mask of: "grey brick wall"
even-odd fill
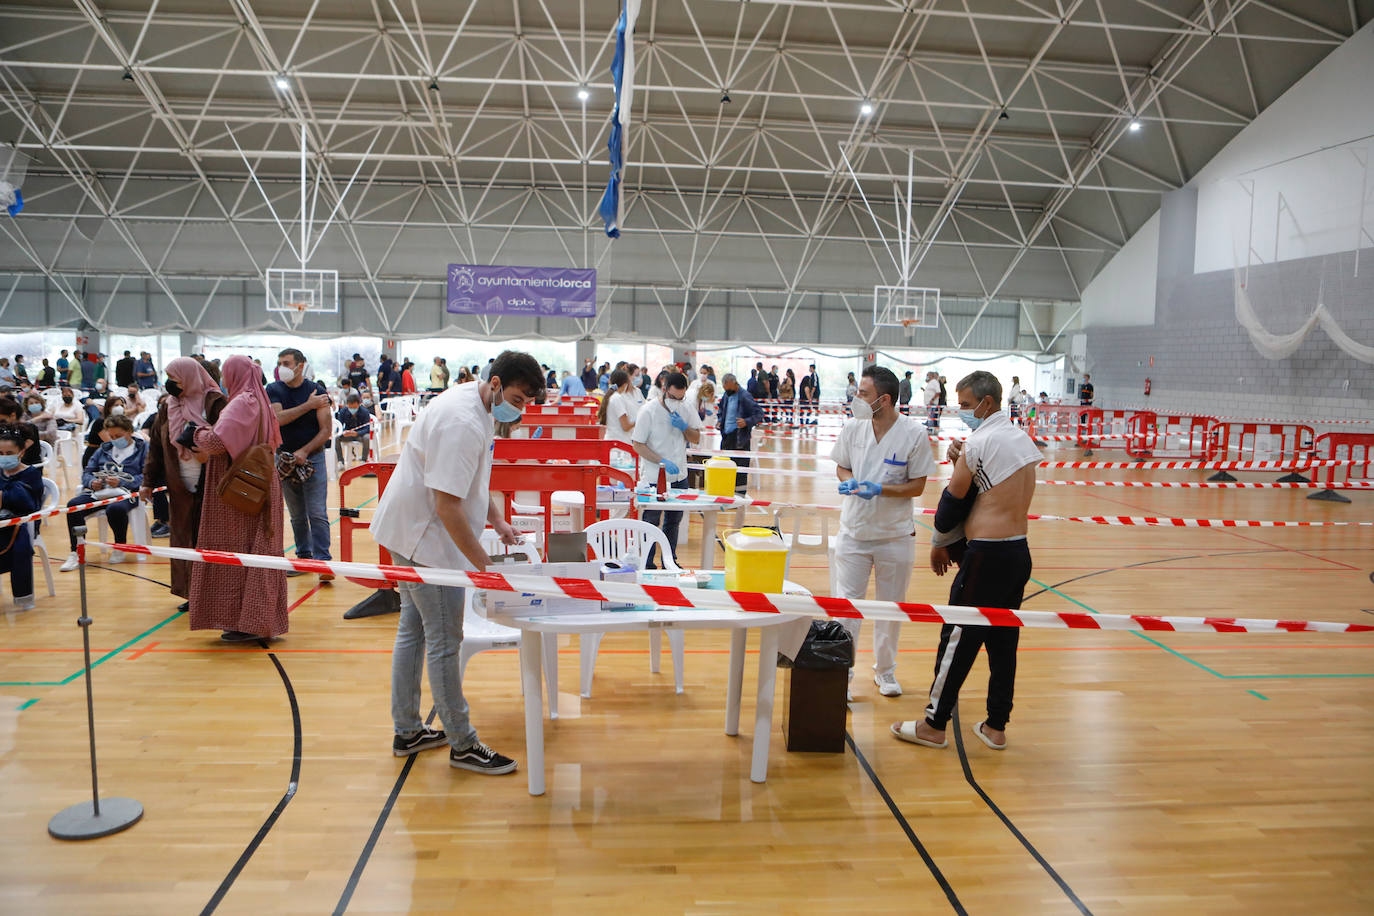
[[[1342,352],[1318,325],[1288,359],[1270,361],[1260,354],[1236,320],[1231,271],[1194,275],[1177,283],[1157,312],[1154,326],[1087,328],[1087,359],[1100,407],[1147,405],[1160,413],[1203,414],[1289,419],[1374,419],[1374,364],[1362,363]],[[1320,288],[1326,305],[1346,333],[1363,345],[1374,346],[1374,248],[1361,250],[1357,278],[1354,252],[1251,267],[1248,288],[1256,312],[1270,333],[1281,334],[1294,330],[1311,312]],[[1152,379],[1152,396],[1143,396],[1144,378]],[[1357,431],[1374,433],[1374,423]]]

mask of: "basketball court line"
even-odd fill
[[[846,730],[845,741],[872,782],[890,811],[940,887],[956,913],[967,916],[967,911],[959,900],[954,890],[938,867],[877,775],[874,769],[858,747],[850,732]]]

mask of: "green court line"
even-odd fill
[[[1266,695],[1261,694],[1254,690],[1247,690],[1247,692],[1257,697],[1262,700],[1270,700]]]
[[[163,621],[159,623],[93,662],[91,666],[92,669],[158,630],[183,614],[179,610]],[[84,673],[85,667],[59,681],[23,682],[0,682],[0,686],[62,686],[72,681]],[[372,497],[360,504],[356,508],[362,508],[374,501],[378,497]],[[35,699],[18,708],[23,709],[39,701]],[[296,546],[293,544],[283,550],[284,554]],[[338,522],[337,518],[330,522],[330,528]]]
[[[178,617],[182,616],[182,612],[176,611],[169,617],[91,663],[92,669],[163,627]],[[85,670],[84,666],[60,681],[25,682],[0,682],[0,686],[62,686],[81,676]]]
[[[33,698],[26,701],[22,704],[17,707],[17,711],[22,711],[33,705],[38,702],[39,702],[39,698]]]

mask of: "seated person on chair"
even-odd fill
[[[77,403],[73,391],[69,388],[63,387],[61,391],[61,402],[57,405],[54,414],[59,430],[76,430],[86,422],[86,416],[81,404]]]
[[[7,424],[0,427],[0,519],[21,517],[41,508],[43,493],[42,477],[38,469],[26,466],[21,454],[25,447],[24,433],[14,426]],[[0,528],[0,572],[9,571],[15,610],[28,610],[34,608],[33,569],[33,548],[27,523]]]
[[[362,445],[361,460],[366,460],[370,451],[370,444],[372,416],[362,405],[360,393],[356,391],[350,391],[346,399],[346,406],[336,411],[335,417],[345,428],[335,439],[336,456],[341,466],[345,460],[344,444],[357,443]]]
[[[16,426],[25,438],[25,448],[23,454],[23,460],[26,465],[33,466],[40,465],[43,459],[38,443],[40,438],[38,427],[25,419],[25,411],[15,399],[4,395],[0,400],[0,423]]]
[[[126,543],[129,513],[139,508],[134,494],[141,487],[148,442],[133,435],[133,424],[127,416],[117,415],[106,418],[102,430],[108,438],[95,451],[87,463],[82,476],[83,491],[68,502],[68,507],[76,507],[124,492],[131,497],[98,509],[70,511],[67,516],[71,552],[61,568],[64,573],[74,570],[78,565],[75,528],[84,524],[88,515],[105,511],[115,543]],[[111,551],[110,563],[124,562],[123,551]]]

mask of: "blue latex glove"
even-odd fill
[[[674,411],[670,416],[670,423],[677,430],[685,432],[689,427],[689,423]]]
[[[844,495],[854,494],[860,481],[852,477],[843,481],[838,484],[838,490],[839,494]]]
[[[864,481],[858,484],[854,494],[866,500],[870,500],[881,494],[882,488],[880,484],[875,483],[868,481]]]
[[[665,459],[661,462],[661,466],[669,477],[676,477],[680,472],[679,466],[669,460]]]

